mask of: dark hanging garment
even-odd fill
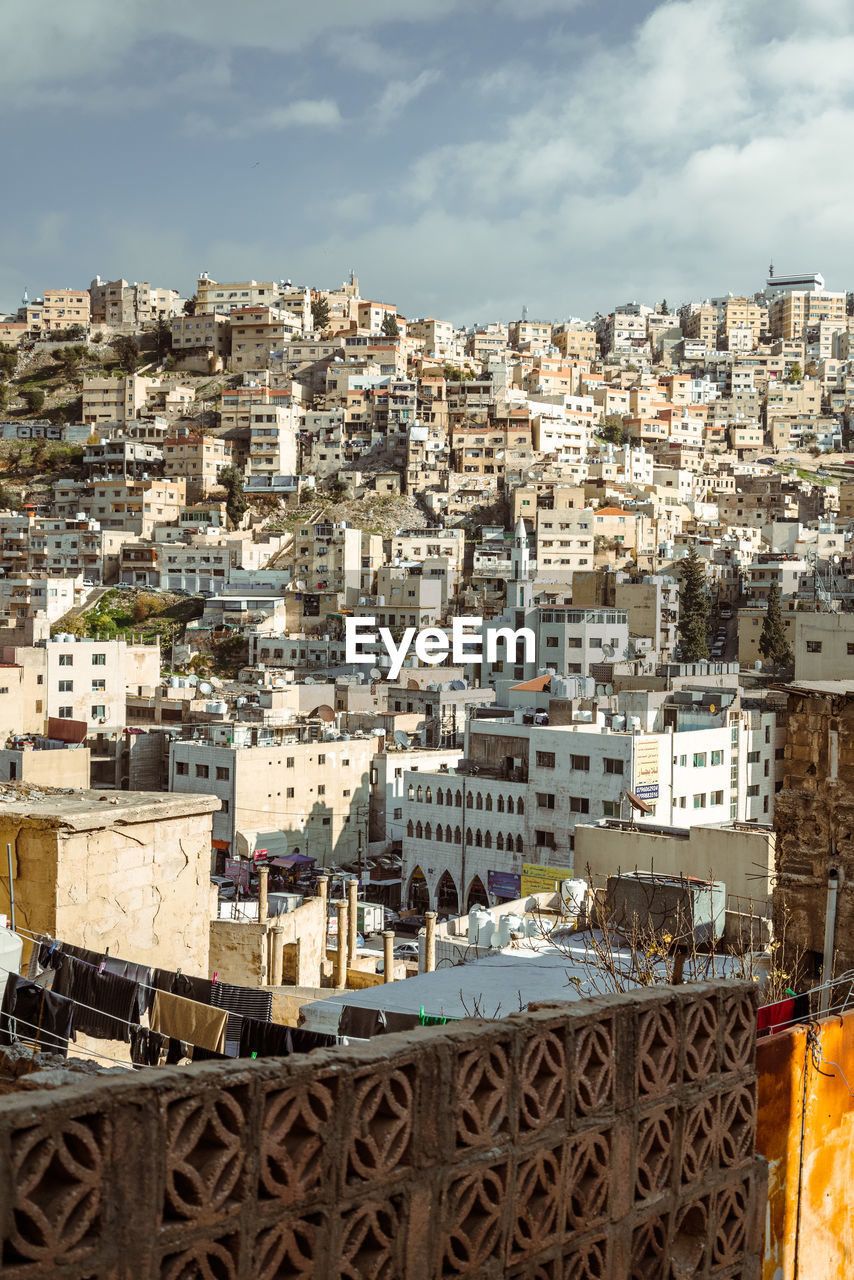
[[[73,1004],[41,986],[15,973],[9,973],[0,1010],[0,1046],[8,1046],[20,1039],[33,1044],[40,1049],[67,1056],[69,1037],[73,1035],[75,1010]]]
[[[134,1029],[131,1035],[131,1047],[130,1052],[131,1060],[135,1065],[155,1066],[161,1063],[168,1047],[168,1042],[167,1038],[145,1027],[139,1027]]]
[[[241,1034],[241,1020],[247,1018],[269,1023],[272,1015],[272,993],[268,991],[238,986],[223,982],[212,983],[210,1002],[214,1007],[229,1010],[229,1016],[226,1026],[226,1053],[232,1056],[238,1056]]]
[[[138,984],[127,978],[101,971],[86,962],[63,952],[64,959],[54,978],[53,992],[73,1000],[76,1006],[75,1031],[98,1038],[130,1043],[132,1028],[139,1022]]]
[[[210,979],[175,973],[170,991],[173,994],[205,1004],[212,1005],[211,997],[212,983]]]
[[[193,1054],[193,1046],[187,1043],[174,1038],[169,1038],[166,1060],[166,1064],[171,1065],[175,1065],[186,1059],[191,1059]]]
[[[335,1037],[328,1035],[261,1021],[250,1018],[244,1018],[241,1025],[239,1054],[241,1058],[254,1056],[259,1057],[289,1056],[294,1053],[304,1053],[320,1047],[327,1047],[336,1043]]]
[[[130,980],[136,983],[138,988],[137,999],[139,1013],[144,1014],[148,1008],[150,993],[148,989],[151,985],[151,966],[142,965],[112,957],[106,957],[104,961],[105,971]]]

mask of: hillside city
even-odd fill
[[[172,1110],[164,1133],[183,1132],[174,1108],[209,1099],[197,1168],[238,1139],[241,1078],[191,1073],[198,1059],[310,1057],[323,1077],[293,1134],[268,1156],[251,1206],[220,1173],[203,1194],[169,1181],[165,1227],[143,1176],[135,1187],[167,1259],[203,1255],[175,1226],[216,1210],[234,1240],[162,1275],[334,1275],[345,1275],[832,1276],[846,1271],[799,1271],[794,1219],[813,1249],[830,1232],[852,1256],[852,1225],[828,1227],[826,1195],[850,1163],[851,996],[854,955],[854,291],[828,289],[820,272],[783,275],[772,266],[737,295],[604,304],[592,318],[494,318],[464,328],[364,296],[355,272],[336,289],[198,275],[194,293],[122,279],[49,289],[0,316],[0,896],[9,927],[0,933],[0,1102],[43,1110],[47,1135],[72,1081],[111,1075],[109,1098],[143,1086]],[[84,1275],[115,1273],[95,1213],[50,1243],[22,1217],[3,1256],[11,1276],[49,1276],[85,1242]],[[440,1194],[442,1259],[418,1264],[417,1188],[447,1176],[427,1119],[434,1090],[463,1173]],[[546,1207],[561,1123],[576,1154],[569,1227],[555,1234]],[[342,1173],[311,1174],[334,1125],[365,1125]],[[356,1044],[386,1092],[366,1094],[340,1044]],[[623,1124],[634,1182],[623,1205],[615,1153]],[[479,1177],[483,1226],[459,1186]],[[379,1135],[410,1125],[394,1160]],[[244,1087],[268,1106],[273,1074]],[[345,1223],[323,1244],[317,1225],[326,1213]],[[282,1205],[308,1235],[282,1236]],[[589,1269],[524,1270],[571,1257]],[[570,1075],[580,1096],[558,1113]],[[363,1208],[380,1183],[385,1209]],[[389,1058],[384,1036],[409,1033]]]

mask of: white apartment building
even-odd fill
[[[456,767],[462,757],[462,750],[437,749],[429,751],[399,748],[378,754],[374,760],[375,781],[372,788],[371,807],[372,839],[390,841],[401,846],[405,834],[406,822],[403,815],[407,784],[406,775],[419,772],[450,774]]]
[[[234,724],[204,728],[201,740],[180,739],[171,743],[169,754],[169,791],[218,795],[222,808],[213,815],[213,848],[233,854],[239,853],[238,838],[254,849],[256,836],[273,832],[286,853],[300,852],[314,858],[316,867],[357,858],[360,850],[367,853],[372,775],[379,742],[375,736],[353,737],[329,741],[300,741],[296,733]]]
[[[295,581],[303,583],[303,590],[346,593],[348,604],[356,604],[360,594],[373,594],[376,571],[383,563],[382,540],[378,535],[370,534],[341,522],[337,524],[319,524],[301,527],[295,532],[293,558]]]
[[[250,433],[249,472],[251,476],[274,475],[296,475],[298,470],[297,457],[297,438],[299,427],[299,416],[294,406],[285,407],[268,404],[253,403],[250,408]]]
[[[124,640],[103,641],[72,637],[66,638],[60,635],[49,640],[42,649],[29,650],[30,662],[39,662],[35,655],[43,653],[44,716],[85,722],[90,733],[124,729],[126,722],[126,699],[129,688],[134,692],[160,684],[160,644],[131,645]]]
[[[574,830],[577,824],[622,817],[649,824],[688,828],[720,821],[772,822],[773,798],[781,768],[774,713],[732,712],[728,722],[712,727],[653,733],[612,730],[601,724],[576,723],[544,726],[497,720],[468,722],[465,759],[454,773],[418,771],[405,774],[406,797],[403,806],[403,897],[406,904],[427,892],[429,903],[464,910],[488,891],[490,871],[521,876],[523,863],[556,869],[556,880],[584,872],[574,866]]]
[[[572,574],[577,570],[591,570],[594,563],[594,513],[592,509],[587,508],[580,510],[557,510],[539,509],[536,514],[536,563],[539,577],[544,580],[571,581]]]
[[[0,618],[13,624],[15,620],[33,616],[37,612],[43,613],[48,622],[54,622],[74,606],[80,591],[79,578],[52,576],[43,577],[7,575],[0,577]]]

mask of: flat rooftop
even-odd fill
[[[217,796],[200,794],[61,789],[23,784],[0,784],[0,819],[9,818],[24,823],[29,819],[50,826],[82,831],[103,827],[202,814],[219,810],[222,801]]]

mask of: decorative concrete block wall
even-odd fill
[[[3,1280],[274,1280],[295,1277],[425,1280],[435,1277],[527,1277],[538,1280],[657,1280],[668,1276],[752,1280],[760,1265],[766,1189],[765,1163],[755,1156],[754,991],[745,984],[707,984],[649,991],[539,1009],[491,1022],[470,1021],[288,1059],[145,1070],[128,1078],[109,1076],[49,1091],[12,1094],[0,1103],[0,1230]]]

